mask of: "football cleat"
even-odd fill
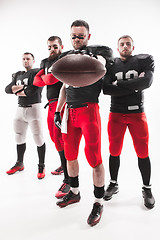
[[[111,199],[113,195],[114,194],[118,193],[119,189],[118,188],[118,184],[117,183],[113,183],[111,182],[107,188],[104,195],[103,199],[107,201]]]
[[[37,178],[39,179],[43,179],[45,176],[45,166],[42,164],[41,166],[39,163],[38,167],[38,171]]]
[[[97,225],[96,224],[100,221],[103,210],[103,205],[99,204],[101,203],[96,202],[93,204],[93,208],[87,220],[87,223],[91,226]]]
[[[155,205],[155,200],[152,194],[151,189],[152,188],[148,188],[144,187],[142,189],[142,193],[144,200],[144,204],[148,209],[152,209]]]
[[[17,171],[21,171],[24,170],[24,166],[22,162],[16,162],[16,164],[9,170],[5,172],[9,175],[16,173]]]
[[[70,189],[70,185],[66,183],[63,183],[55,195],[56,199],[57,197],[58,199],[63,197],[68,194],[68,193]]]
[[[56,203],[57,205],[58,206],[62,208],[63,207],[65,207],[69,205],[74,203],[79,202],[81,197],[80,196],[80,192],[77,194],[75,194],[70,190],[68,194],[66,195]]]
[[[60,167],[50,173],[54,175],[59,175],[63,173],[63,169],[61,165]]]

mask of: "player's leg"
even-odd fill
[[[93,207],[91,211],[91,212],[88,217],[87,222],[90,226],[93,226],[97,224],[100,220],[102,215],[103,209],[103,203],[104,189],[104,175],[105,177],[104,171],[104,167],[102,162],[100,165],[94,167],[93,170],[93,175],[94,193],[94,200]]]
[[[81,129],[73,126],[70,117],[69,117],[68,121],[67,130],[67,134],[63,134],[64,146],[64,150],[67,161],[67,167],[68,171],[69,179],[70,190],[68,194],[58,201],[57,204],[60,207],[64,207],[70,204],[75,203],[80,201],[79,182],[79,166],[77,158],[78,156],[78,152],[80,141],[82,136]]]
[[[61,165],[63,169],[64,173],[64,179],[63,181],[64,183],[68,183],[68,175],[66,163],[66,160],[64,152],[64,142],[63,142],[61,130],[56,127],[54,123],[54,114],[56,107],[57,103],[54,103],[54,106],[51,105],[48,113],[48,117],[47,121],[48,123],[48,127],[52,141],[55,143],[56,150],[57,150],[60,157]],[[56,175],[55,171],[51,173],[55,175]]]
[[[118,185],[117,181],[118,177],[118,173],[120,165],[120,156],[122,149],[124,136],[127,126],[126,122],[125,121],[125,115],[118,113],[110,113],[108,123],[108,127],[109,147],[110,153],[109,162],[110,182],[105,192],[104,199],[105,200],[109,200],[112,198],[113,194],[115,194],[119,191],[118,189]]]
[[[61,163],[62,168],[64,173],[64,177],[63,182],[58,190],[55,194],[55,197],[58,198],[58,199],[63,197],[68,194],[68,193],[70,189],[69,181],[69,177],[67,167],[67,162],[64,152],[64,151],[65,150],[61,151],[58,152],[60,157]],[[54,174],[55,170],[54,172],[50,172],[53,174]]]
[[[56,127],[54,123],[54,115],[56,110],[57,102],[52,102],[54,103],[49,104],[48,114],[47,121],[49,133],[51,138],[55,145],[57,151],[60,157],[61,165],[60,167],[55,170],[51,172],[54,175],[58,175],[64,172],[64,177],[63,182],[61,186],[55,194],[56,199],[57,198],[60,198],[66,195],[69,191],[70,190],[69,179],[67,168],[67,161],[64,152],[64,142],[63,142],[61,130]],[[63,110],[62,113],[63,115]]]
[[[104,186],[104,168],[102,163],[101,150],[101,121],[99,112],[99,108],[98,104],[91,104],[89,103],[87,108],[82,109],[81,111],[81,115],[79,117],[79,121],[85,141],[85,154],[88,162],[92,168],[93,170],[93,174],[94,196],[94,202],[93,207],[89,216],[87,220],[87,222],[90,226],[94,226],[95,225],[100,221],[103,210],[103,206]]]
[[[56,127],[55,128],[54,119],[54,115],[56,110],[57,102],[52,102],[54,103],[50,103],[48,109],[47,123],[50,136],[51,140],[53,141],[58,152],[58,153],[64,150],[64,146],[62,138],[61,130]],[[51,172],[54,175],[59,175],[63,173],[63,171],[62,162],[60,167],[59,167],[55,170]],[[61,160],[61,155],[60,158]]]
[[[26,134],[28,126],[28,123],[23,120],[23,113],[24,109],[19,107],[18,106],[16,113],[13,124],[14,126],[15,138],[17,145],[16,147],[17,151],[17,160],[15,165],[9,170],[6,173],[10,175],[16,173],[18,171],[22,171],[24,168],[23,162],[24,158],[24,154],[26,149]]]
[[[151,191],[151,186],[150,182],[151,174],[151,164],[148,151],[148,143],[149,137],[148,126],[146,117],[145,113],[138,113],[140,114],[136,114],[129,116],[131,117],[129,127],[128,125],[133,141],[134,146],[138,157],[138,164],[139,168],[142,178],[143,184],[142,191],[144,199],[144,203],[146,207],[150,208],[154,207],[155,201]]]
[[[32,132],[34,140],[37,146],[37,151],[39,160],[38,169],[38,173],[37,175],[38,179],[41,179],[45,177],[45,155],[46,147],[43,136],[43,130],[42,126],[43,126],[42,122],[41,109],[40,104],[35,104],[31,106],[33,107],[29,109],[28,109],[26,117],[28,120],[28,122]]]

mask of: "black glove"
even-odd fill
[[[100,55],[105,58],[107,63],[113,62],[113,53],[112,49],[106,46],[102,45],[91,45],[89,46],[88,47],[88,51],[92,52],[93,55]]]
[[[97,56],[91,52],[88,48],[84,48],[86,49],[79,49],[71,51],[69,54],[76,54],[89,55],[91,57],[95,57],[97,60]]]
[[[60,112],[55,112],[54,119],[55,126],[60,129],[61,129],[61,119]]]

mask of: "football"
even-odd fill
[[[105,74],[106,73],[106,69],[104,65],[98,60],[97,59],[86,54],[70,54],[61,58],[55,62],[52,66],[51,71],[52,73],[58,80],[71,86],[80,87],[82,87],[90,85],[96,82],[102,78]]]

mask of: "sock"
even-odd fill
[[[19,162],[23,163],[23,159],[26,148],[26,143],[22,144],[18,145],[17,143],[17,162]]]
[[[150,160],[149,157],[145,158],[139,158],[138,156],[138,164],[141,174],[143,182],[143,183],[145,186],[149,186],[150,184],[151,168]]]
[[[143,185],[142,189],[143,188],[147,189],[151,189],[151,185],[146,186],[148,185]]]
[[[37,150],[39,159],[39,165],[42,165],[40,166],[44,165],[45,157],[45,153],[46,147],[45,142],[43,145],[39,147],[40,146],[37,146]]]
[[[102,205],[103,203],[103,198],[95,198],[94,203],[98,202],[98,203]]]
[[[102,204],[102,202],[105,190],[104,192],[104,186],[100,187],[98,187],[94,185],[94,190],[95,202],[97,202],[101,204]]]
[[[62,167],[64,172],[64,178],[63,182],[68,184],[69,182],[69,178],[67,168],[67,161],[65,157],[64,150],[59,152],[58,152],[60,156],[61,164]]]
[[[72,187],[70,189],[73,193],[77,195],[79,192],[79,187],[76,188]]]
[[[120,166],[120,156],[114,156],[110,155],[109,160],[109,168],[110,172],[111,180],[113,180],[117,182],[119,168]]]
[[[117,181],[111,179],[110,182],[111,185],[116,185],[117,183]]]
[[[79,177],[77,176],[75,177],[69,177],[69,183],[71,187],[71,191],[75,194],[78,194],[79,192]]]

